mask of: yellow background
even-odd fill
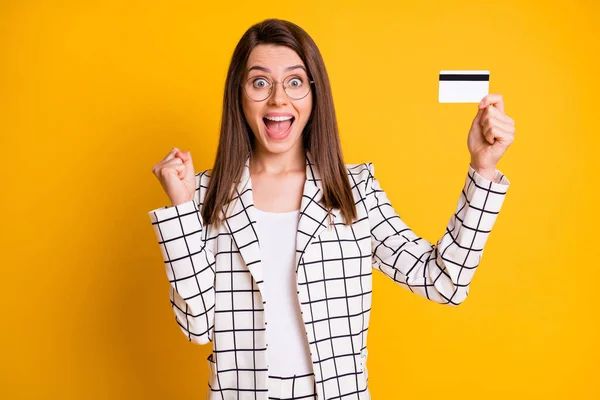
[[[3,1],[0,5],[0,126],[2,157],[2,254],[0,399],[203,399],[206,392],[208,347],[189,344],[175,323],[168,299],[168,283],[147,211],[167,204],[168,199],[150,170],[174,146],[193,152],[196,172],[213,166],[226,70],[236,42],[250,25],[268,17],[286,18],[302,26],[320,46],[331,79],[346,163],[373,161],[378,178],[397,211],[412,229],[431,242],[439,240],[457,203],[470,160],[465,142],[477,105],[437,103],[438,74],[441,69],[490,69],[490,91],[504,95],[507,114],[516,121],[516,140],[497,166],[512,182],[466,302],[457,308],[443,307],[416,296],[376,272],[368,360],[371,393],[374,399],[600,399],[599,318],[597,235],[598,66],[600,9],[597,1],[544,2],[506,1],[408,1],[386,4],[372,1],[226,2],[208,5],[198,1]]]

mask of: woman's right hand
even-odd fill
[[[193,200],[195,193],[195,173],[190,152],[181,152],[178,148],[173,148],[164,159],[152,167],[152,171],[160,182],[164,190],[169,197],[173,206],[175,206]]]

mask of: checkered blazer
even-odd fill
[[[318,170],[307,151],[306,176],[301,203],[296,243],[297,295],[308,341],[319,399],[369,399],[367,362],[367,338],[372,296],[372,267],[411,291],[437,303],[455,306],[465,300],[473,276],[482,256],[485,243],[500,210],[510,183],[497,169],[495,182],[487,180],[470,167],[456,208],[441,239],[433,244],[415,234],[394,210],[374,174],[373,163],[346,164],[347,172],[357,208],[358,218],[352,225],[344,226],[339,210],[333,209],[331,222],[321,201],[323,192]],[[264,310],[269,306],[263,299],[264,284],[259,241],[257,235],[248,159],[234,198],[220,212],[226,218],[223,224],[204,226],[201,215],[211,170],[197,173],[195,199],[177,206],[164,207],[148,212],[159,244],[170,285],[170,299],[176,322],[189,341],[201,344],[212,342],[212,352],[208,358],[209,373],[209,399],[267,399],[268,368],[266,331],[268,324]]]

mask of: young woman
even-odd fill
[[[195,174],[190,152],[174,149],[152,169],[171,201],[171,205],[149,212],[171,284],[170,298],[177,324],[190,341],[200,344],[212,342],[212,354],[207,358],[210,370],[208,399],[369,399],[367,362],[367,336],[371,306],[372,268],[380,271],[407,289],[440,304],[457,305],[465,299],[485,243],[501,207],[509,182],[495,166],[514,138],[514,121],[505,115],[502,98],[498,94],[484,97],[467,137],[471,161],[457,207],[442,238],[435,245],[416,235],[397,215],[377,180],[372,163],[344,164],[327,70],[317,47],[306,32],[291,22],[272,19],[254,25],[245,33],[235,49],[226,79],[220,139],[214,167]]]

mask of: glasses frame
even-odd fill
[[[261,76],[254,76],[248,78],[242,85],[242,89],[245,95],[251,100],[255,102],[261,102],[267,100],[273,93],[274,88],[277,83],[281,84],[285,94],[290,100],[300,100],[306,97],[312,90],[311,86],[316,81],[308,79],[309,89],[306,94],[302,97],[298,98],[294,98],[289,95],[286,90],[286,86],[285,86],[283,81],[274,81],[267,77]],[[266,80],[270,82],[270,86],[268,95],[264,99],[260,100],[256,100],[250,97],[246,91],[246,87],[248,83],[251,79],[256,79],[261,78]],[[294,76],[295,75],[291,75],[287,78]]]

